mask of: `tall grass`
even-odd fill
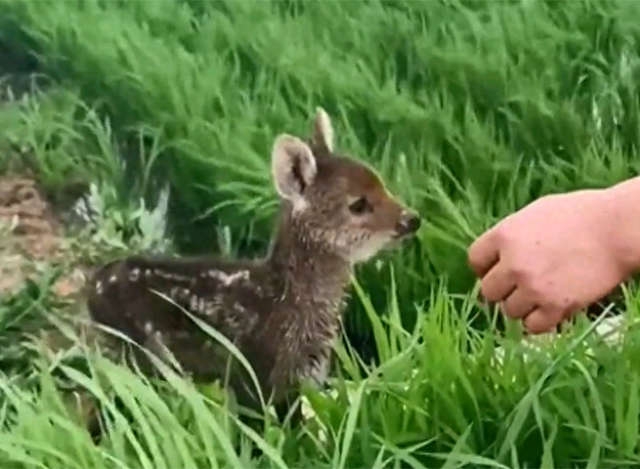
[[[182,250],[217,251],[219,247],[207,233],[221,225],[229,226],[241,253],[263,251],[270,233],[275,197],[268,171],[269,147],[279,132],[307,133],[313,107],[323,105],[335,119],[339,148],[372,162],[381,171],[390,187],[420,211],[430,223],[417,244],[392,257],[399,274],[399,292],[404,305],[423,299],[431,281],[446,273],[456,291],[468,290],[473,280],[465,266],[464,247],[487,226],[544,193],[611,184],[636,173],[635,150],[638,138],[638,7],[635,2],[493,2],[317,2],[223,2],[99,2],[13,1],[0,3],[3,27],[2,41],[23,55],[35,54],[41,71],[78,91],[80,97],[108,117],[115,136],[125,142],[139,128],[159,134],[161,149],[151,168],[153,176],[169,178],[172,183],[174,228]],[[364,269],[362,280],[373,288],[389,282],[371,267]],[[139,158],[130,156],[132,168]]]
[[[489,333],[478,333],[468,326],[474,315],[483,314],[471,300],[460,303],[442,286],[431,289],[430,310],[418,310],[415,329],[408,331],[401,326],[398,307],[391,307],[385,320],[372,308],[367,294],[356,283],[357,299],[366,311],[373,329],[381,363],[375,366],[359,363],[360,357],[348,344],[337,346],[338,372],[326,392],[303,387],[309,418],[303,429],[293,430],[267,422],[264,433],[256,433],[239,424],[230,401],[216,387],[198,388],[158,361],[164,380],[156,383],[87,349],[85,340],[75,337],[70,348],[53,351],[40,341],[22,341],[23,347],[40,349],[40,358],[31,359],[32,372],[5,374],[0,378],[0,460],[4,467],[292,467],[384,468],[393,467],[574,467],[637,467],[640,371],[633,356],[638,354],[638,296],[634,291],[626,301],[628,326],[619,344],[610,344],[592,333],[593,325],[584,321],[537,351],[524,349],[516,328],[500,339]],[[79,409],[81,395],[92,397],[110,412],[107,437],[96,447],[85,430]],[[70,335],[66,320],[52,310],[59,328]],[[500,342],[504,353],[501,364],[496,360],[495,345]],[[251,454],[251,444],[262,448],[262,455]],[[40,294],[45,301],[52,295],[45,287]],[[44,308],[52,302],[42,301],[31,308]],[[114,405],[117,396],[124,407]]]

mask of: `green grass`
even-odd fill
[[[268,449],[258,462],[235,452],[236,427],[229,411],[176,377],[159,390],[98,356],[92,362],[102,381],[65,369],[36,368],[48,355],[30,349],[15,329],[36,330],[41,320],[65,309],[34,284],[4,302],[0,314],[0,362],[4,364],[0,460],[10,467],[472,467],[620,467],[638,465],[639,371],[633,359],[639,336],[632,327],[620,351],[592,338],[580,340],[584,323],[550,346],[557,363],[543,354],[524,364],[516,341],[506,346],[515,352],[503,365],[491,364],[496,319],[473,305],[474,279],[466,264],[466,247],[488,226],[543,194],[589,187],[602,187],[638,174],[637,146],[640,140],[640,3],[627,1],[359,1],[89,1],[79,2],[0,0],[0,74],[27,94],[0,106],[0,168],[2,172],[32,170],[54,199],[66,199],[92,182],[96,199],[104,200],[92,235],[82,234],[76,254],[95,263],[124,252],[164,248],[162,216],[149,214],[166,182],[170,187],[167,234],[176,252],[258,256],[266,250],[277,199],[269,175],[269,149],[280,132],[307,134],[316,105],[324,107],[334,119],[338,148],[374,164],[392,190],[422,214],[428,224],[416,240],[358,270],[359,291],[345,316],[346,330],[332,395],[308,395],[329,437],[319,442],[312,421],[298,442],[291,431],[270,427],[265,437]],[[103,385],[127,397],[136,417],[135,434],[126,422],[116,423],[115,436],[102,447],[94,447],[60,404],[63,383],[76,382],[98,394]],[[632,290],[623,306],[630,318],[636,314],[639,299]],[[29,71],[40,77],[34,90],[24,86]]]
[[[26,358],[33,368],[28,372],[4,374],[0,384],[2,431],[0,458],[4,467],[375,467],[637,467],[638,420],[640,413],[640,370],[634,357],[640,352],[638,321],[632,321],[620,347],[610,345],[592,333],[593,326],[585,320],[538,352],[525,353],[516,329],[500,340],[491,333],[479,334],[469,327],[470,316],[477,312],[474,304],[466,300],[460,309],[443,287],[432,289],[432,306],[429,312],[419,311],[417,327],[410,332],[399,327],[399,311],[392,307],[387,330],[359,287],[355,299],[362,302],[370,314],[381,364],[360,371],[357,354],[347,347],[337,347],[341,371],[331,380],[330,392],[304,391],[314,415],[299,433],[270,423],[262,436],[239,427],[223,393],[213,388],[196,388],[163,366],[166,382],[154,385],[138,374],[85,349],[81,339],[73,339],[73,347]],[[72,390],[94,396],[115,412],[109,440],[95,447],[74,414]],[[45,275],[38,290],[31,286],[3,305],[2,315],[18,314],[23,308],[51,316],[52,302]],[[640,316],[638,294],[631,292],[626,301],[628,320]],[[120,397],[136,420],[132,424],[112,405],[115,394]],[[252,460],[249,452],[249,440],[262,447],[265,454]],[[497,341],[504,347],[505,356],[501,365],[496,364],[494,349]],[[78,365],[81,357],[89,357],[89,367]],[[31,342],[21,342],[25,355]],[[65,324],[57,314],[54,323]]]

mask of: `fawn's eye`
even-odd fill
[[[372,208],[368,201],[365,197],[361,197],[349,205],[349,210],[353,213],[357,215],[361,215],[367,212],[372,210]]]

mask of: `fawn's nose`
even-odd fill
[[[413,213],[408,212],[404,212],[396,225],[395,229],[397,234],[401,236],[414,233],[418,230],[421,225],[421,221],[420,217]]]

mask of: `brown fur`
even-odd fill
[[[322,385],[327,376],[333,342],[338,334],[339,320],[354,263],[364,261],[419,229],[419,218],[408,211],[388,193],[377,175],[364,164],[333,153],[333,130],[327,114],[318,109],[314,135],[307,144],[292,136],[282,135],[276,139],[272,155],[274,180],[282,200],[276,235],[265,259],[233,261],[213,258],[171,259],[132,257],[105,265],[93,277],[88,303],[92,320],[124,333],[137,343],[157,353],[166,345],[183,369],[197,382],[225,377],[228,356],[221,346],[172,303],[153,292],[158,291],[227,337],[246,357],[257,375],[265,399],[272,398],[281,417],[296,396],[299,381],[306,380]],[[255,408],[259,403],[250,391],[253,387],[238,365],[233,365],[230,384],[241,404]],[[141,353],[134,350],[133,356],[145,372],[152,373],[152,368]]]

